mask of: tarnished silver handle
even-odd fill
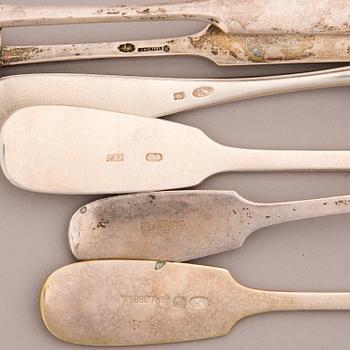
[[[185,19],[189,17],[194,20],[208,21],[207,11],[208,1],[204,0],[202,1],[190,1],[181,3],[152,5],[146,6],[28,6],[0,5],[0,27],[6,27],[27,26],[90,23],[117,22],[141,20],[174,20]]]
[[[0,5],[0,27],[61,24],[109,22],[145,20],[189,20],[202,21],[213,24],[227,33],[240,33],[279,34],[283,33],[292,34],[300,33],[305,34],[344,34],[350,32],[350,5],[348,0],[301,0],[297,1],[273,0],[248,1],[244,0],[195,0],[178,3],[162,4],[146,6],[21,6]]]
[[[27,46],[10,46],[2,48],[1,61],[2,66],[36,63],[96,59],[132,57],[149,57],[183,55],[195,55],[207,58],[219,65],[231,66],[236,65],[313,63],[334,62],[350,62],[350,36],[340,35],[258,35],[240,35],[226,34],[216,27],[210,25],[201,32],[187,36],[161,39],[75,44]],[[288,50],[283,49],[288,46]]]

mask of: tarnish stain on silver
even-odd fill
[[[162,261],[157,261],[155,265],[155,270],[159,270],[163,268],[166,264],[166,262]]]
[[[83,207],[80,209],[80,213],[82,214],[85,214],[87,211],[87,207]]]

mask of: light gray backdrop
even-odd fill
[[[64,350],[81,348],[57,340],[47,332],[40,318],[38,304],[39,290],[45,278],[56,269],[74,261],[69,251],[66,232],[70,216],[80,206],[97,198],[85,196],[54,196],[25,192],[8,183],[1,173],[0,178],[0,348],[8,350]],[[350,291],[350,214],[275,226],[259,231],[250,237],[241,249],[195,261],[204,264],[227,268],[243,284],[258,288],[303,291]],[[178,114],[167,119],[202,128],[211,138],[226,145],[278,149],[350,149],[349,87],[262,98]],[[228,336],[206,341],[159,346],[158,350],[171,349],[177,350],[214,348],[243,350],[258,349],[348,349],[350,340],[350,312],[295,312],[266,314],[248,318],[237,324]],[[127,59],[48,64],[2,69],[1,75],[41,72],[69,72],[171,77],[232,77],[287,73],[327,68],[332,65],[304,65],[220,68],[205,59],[190,57],[178,58]],[[250,174],[222,174],[207,179],[197,189],[234,190],[253,201],[285,201],[350,193],[350,173],[332,173]],[[60,43],[118,40],[164,37],[194,32],[204,27],[201,23],[132,23],[9,29],[3,30],[3,44]],[[92,0],[22,0],[21,4],[97,4]],[[124,2],[116,0],[105,0],[98,3],[118,5]],[[133,4],[147,4],[146,0],[134,0]],[[19,4],[20,0],[6,0],[8,4]]]

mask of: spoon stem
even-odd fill
[[[256,212],[258,215],[257,220],[259,221],[260,227],[264,227],[276,224],[311,218],[333,215],[350,213],[350,195],[345,196],[341,196],[325,198],[279,203],[266,203],[257,204]]]
[[[159,39],[157,40],[146,40],[122,42],[107,42],[84,44],[47,45],[27,46],[13,46],[3,47],[2,52],[1,64],[4,66],[11,66],[16,65],[49,62],[101,59],[131,57],[153,57],[182,54],[176,51],[176,44],[169,39]]]
[[[265,291],[253,290],[254,300],[253,304],[254,311],[252,310],[251,314],[258,313],[279,311],[328,310],[350,310],[350,293],[308,293],[286,292],[281,292]]]
[[[302,150],[298,151],[288,150],[260,150],[233,148],[219,145],[226,151],[219,161],[222,167],[221,171],[237,171],[241,172],[260,171],[318,171],[322,170],[327,171],[339,171],[350,170],[350,151],[306,151]]]

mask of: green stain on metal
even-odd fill
[[[155,270],[159,270],[163,268],[166,264],[166,262],[161,261],[157,261],[155,265]]]

